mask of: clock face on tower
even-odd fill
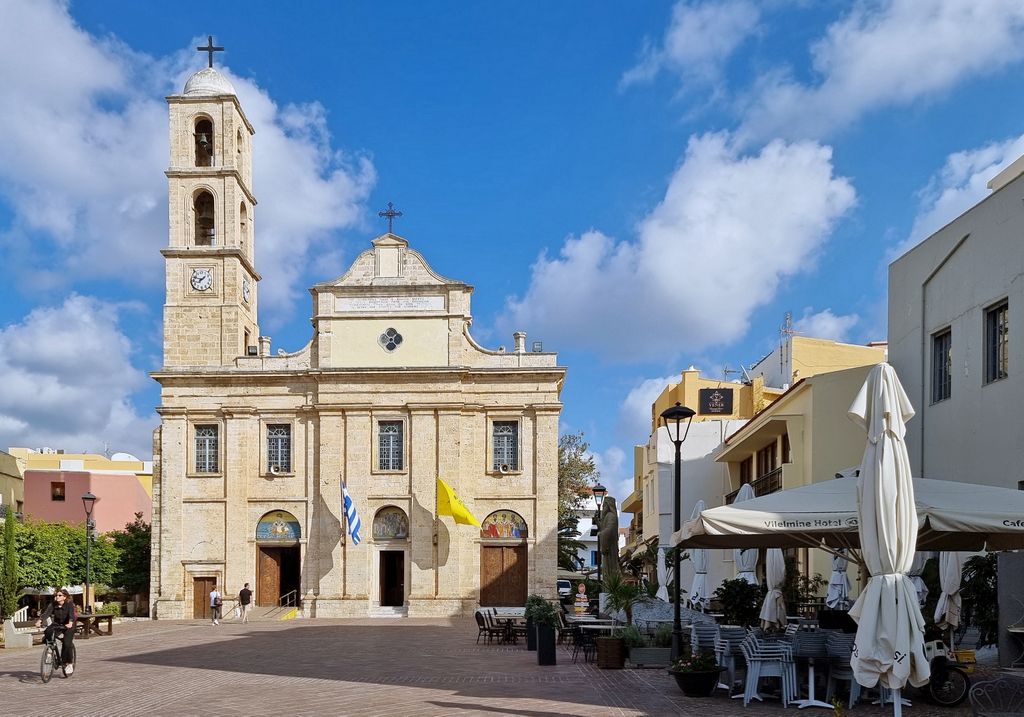
[[[243,278],[242,287],[242,292],[244,301],[249,302],[250,298],[251,289],[250,284],[248,278]]]
[[[192,270],[191,281],[191,286],[198,291],[205,291],[211,288],[212,286],[213,279],[211,271],[207,269],[198,268]]]

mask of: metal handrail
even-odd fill
[[[278,600],[278,607],[293,607],[297,606],[297,602],[298,590],[293,590],[281,596]]]
[[[758,478],[750,483],[754,491],[756,497],[776,492],[782,489],[782,474],[783,468],[781,466]],[[738,489],[726,495],[725,500],[725,504],[732,504],[740,489]]]

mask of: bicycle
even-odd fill
[[[48,683],[52,677],[54,669],[60,668],[65,678],[71,677],[67,671],[67,666],[62,660],[61,656],[62,640],[57,639],[57,631],[54,631],[50,639],[44,641],[44,648],[40,665],[40,675],[43,683]],[[72,665],[76,665],[76,648],[72,643],[70,652]]]

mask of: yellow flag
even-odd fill
[[[437,478],[437,509],[438,515],[445,515],[453,517],[456,523],[480,527],[480,523],[458,497],[450,486],[440,478]]]

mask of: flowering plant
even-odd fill
[[[707,672],[718,671],[720,668],[714,655],[697,653],[696,655],[682,657],[675,661],[669,669],[672,672]]]

